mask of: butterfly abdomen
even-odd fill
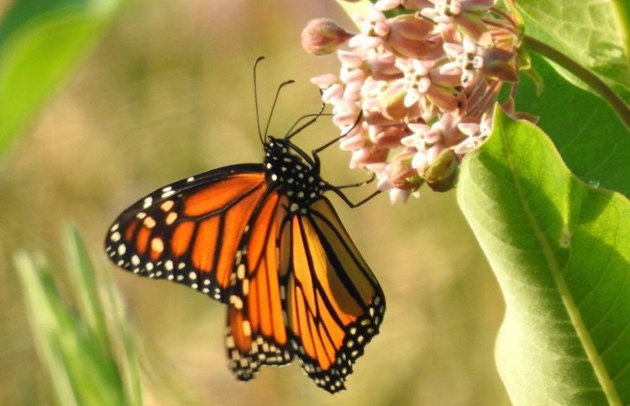
[[[270,137],[265,146],[265,177],[268,184],[271,188],[277,189],[288,198],[290,205],[289,210],[293,212],[300,210],[304,210],[312,205],[312,203],[320,198],[326,189],[326,183],[322,180],[319,172],[319,168],[312,163],[308,162],[292,152],[288,141],[281,139],[277,139]]]

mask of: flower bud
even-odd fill
[[[459,162],[455,153],[450,149],[444,149],[432,164],[427,167],[421,175],[430,187],[435,191],[443,192],[449,190],[454,187],[458,172]]]
[[[322,55],[329,54],[337,50],[338,47],[353,36],[344,30],[336,24],[333,20],[324,18],[318,18],[310,21],[303,30],[301,35],[302,47],[309,53],[316,55]]]
[[[407,190],[417,189],[422,184],[422,180],[418,175],[416,170],[412,167],[411,163],[414,153],[412,152],[402,152],[393,158],[387,166],[386,170],[390,185],[395,188]]]

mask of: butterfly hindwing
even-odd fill
[[[240,380],[250,380],[261,365],[283,365],[291,362],[292,356],[288,343],[289,337],[285,320],[286,314],[283,298],[289,263],[286,257],[288,251],[284,246],[287,242],[282,243],[283,225],[287,223],[288,214],[286,209],[288,202],[287,198],[271,191],[263,200],[253,216],[245,232],[235,265],[229,297],[226,336],[226,345],[232,371]]]
[[[218,300],[225,301],[236,254],[244,228],[265,190],[265,179],[262,165],[244,164],[221,168],[179,181],[157,190],[134,204],[122,213],[111,226],[105,241],[105,248],[112,261],[125,270],[147,277],[166,279],[185,284]]]

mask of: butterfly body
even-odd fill
[[[106,239],[105,248],[111,260],[123,269],[147,277],[165,279],[185,284],[228,305],[225,345],[230,368],[240,380],[250,380],[262,365],[283,365],[298,357],[305,372],[321,387],[333,393],[342,389],[356,359],[363,354],[364,347],[378,331],[385,309],[384,296],[379,284],[351,239],[324,193],[334,188],[321,178],[319,160],[296,147],[288,139],[268,137],[264,145],[265,155],[263,164],[240,164],[216,169],[172,184],[157,190],[125,210],[111,226]]]
[[[269,141],[265,145],[265,178],[270,188],[279,189],[288,199],[291,205],[290,211],[304,210],[321,197],[327,185],[321,178],[318,163],[307,156],[303,157],[292,153],[292,144],[283,139],[269,137]]]

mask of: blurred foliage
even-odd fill
[[[20,0],[14,1],[4,17],[0,19],[0,156],[27,124],[33,115],[75,66],[80,58],[101,35],[103,30],[122,0]]]
[[[66,304],[54,283],[53,272],[42,256],[30,256],[23,252],[17,254],[15,260],[16,270],[22,282],[32,331],[40,355],[51,379],[58,404],[65,405],[142,405],[139,378],[139,369],[133,343],[128,331],[117,290],[109,278],[99,281],[98,286],[83,243],[75,230],[68,230],[66,238],[67,271],[78,305],[78,312]],[[120,349],[118,358],[114,348],[116,343]]]
[[[168,182],[218,166],[242,162],[260,162],[262,153],[256,133],[251,76],[252,63],[259,54],[267,56],[259,77],[263,116],[278,83],[290,78],[298,81],[283,93],[271,125],[272,133],[283,133],[298,116],[316,111],[320,105],[318,89],[307,82],[311,76],[336,70],[336,58],[315,58],[304,54],[299,45],[300,30],[313,16],[327,16],[350,26],[350,22],[333,2],[294,2],[289,0],[209,2],[205,0],[163,1],[137,0],[124,7],[102,39],[51,103],[45,107],[24,138],[6,155],[0,170],[0,185],[6,198],[0,200],[0,273],[5,278],[0,288],[0,404],[49,403],[52,392],[47,376],[31,366],[37,362],[11,258],[16,250],[44,251],[51,269],[61,269],[64,262],[63,247],[53,236],[69,218],[79,225],[89,252],[101,252],[105,230],[116,214],[140,196]],[[507,397],[495,369],[493,357],[494,338],[504,310],[495,280],[456,204],[454,194],[427,193],[405,206],[392,207],[384,196],[354,211],[337,204],[341,217],[384,288],[389,305],[380,334],[369,344],[348,381],[348,390],[333,397],[310,383],[295,364],[285,368],[264,368],[255,380],[244,384],[235,380],[227,368],[223,343],[225,307],[170,283],[141,279],[110,267],[131,318],[137,322],[148,360],[164,360],[144,369],[150,381],[168,378],[178,391],[202,404],[384,404],[507,404]],[[331,149],[323,153],[324,177],[339,184],[363,179],[365,174],[347,170],[347,154]],[[306,149],[322,144],[338,134],[334,126],[323,120],[295,140]],[[164,389],[143,385],[143,399],[148,405],[163,399]],[[72,279],[62,274],[53,274],[61,295],[72,290]],[[371,189],[354,190],[358,198]]]
[[[535,38],[556,49],[595,73],[603,79],[626,103],[630,103],[630,7],[627,2],[616,0],[604,0],[589,4],[578,2],[550,2],[546,0],[519,0],[517,3],[525,18],[526,34]],[[587,86],[589,85],[578,81],[564,69],[558,70],[578,86]]]
[[[507,304],[506,312],[497,343],[497,359],[499,370],[514,404],[619,405],[630,403],[630,332],[626,329],[630,318],[630,287],[625,282],[630,276],[630,202],[620,194],[583,183],[568,170],[546,134],[529,122],[513,120],[500,110],[496,111],[491,138],[478,150],[465,159],[458,189],[459,202],[498,279]]]

